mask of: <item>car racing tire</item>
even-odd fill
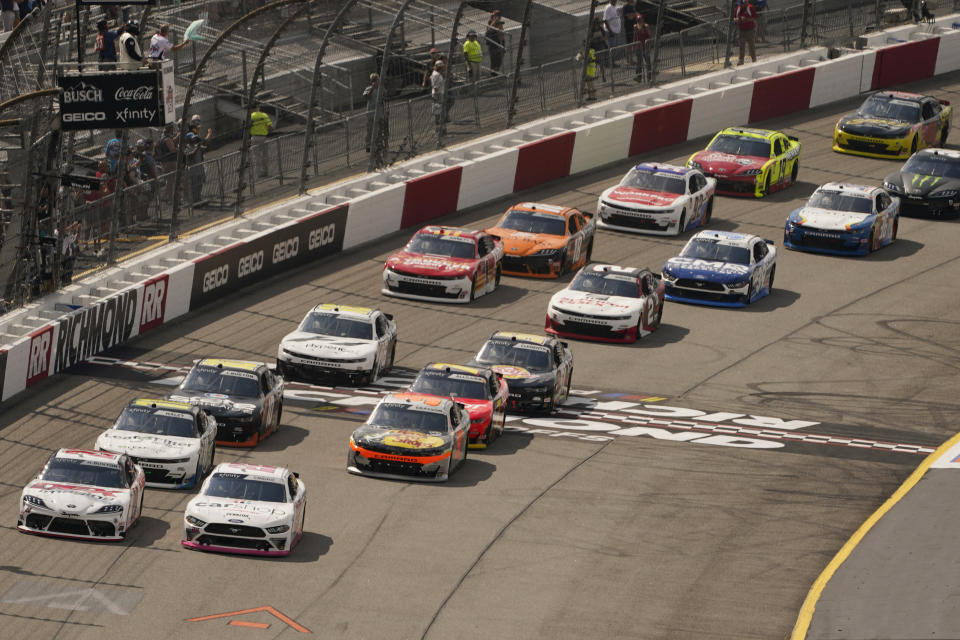
[[[662,318],[665,301],[661,300],[660,304],[658,306],[655,317],[651,322],[651,326],[660,327],[662,323]]]
[[[282,416],[283,410],[283,404],[282,399],[278,401],[278,407],[277,414],[276,423],[274,431],[278,431],[281,425]]]
[[[585,265],[590,263],[592,259],[593,244],[593,240],[591,239],[586,250]]]
[[[686,219],[687,213],[685,208],[682,213],[680,218],[676,235],[678,236],[682,234],[684,230],[686,223]]]
[[[797,182],[799,167],[799,160],[794,162],[794,164],[791,173],[791,184],[795,184]]]
[[[708,224],[711,221],[714,204],[714,196],[711,196],[708,201],[707,207],[703,222],[704,225]]]
[[[392,368],[395,364],[396,345],[396,341],[395,340],[392,346],[389,360],[390,364],[389,368]]]
[[[379,375],[379,365],[375,359],[374,363],[371,369],[363,378],[363,382],[362,386],[366,386],[374,383]]]
[[[560,270],[558,276],[562,276],[569,272],[570,266],[568,263],[568,254],[565,248],[561,253],[560,260]]]
[[[211,448],[211,453],[209,457],[209,464],[204,475],[205,476],[210,473],[213,469],[215,465],[216,447],[216,441]]]
[[[918,149],[918,135],[913,138],[911,145],[910,154],[911,155],[913,155]]]
[[[896,239],[898,234],[899,216],[894,219],[892,228],[891,235],[890,243],[892,244]]]
[[[475,272],[471,278],[470,289],[469,301],[473,301],[477,299],[476,290],[475,284],[476,284],[477,273]]]
[[[768,170],[763,191],[762,196],[767,196],[770,194],[771,186],[771,174]]]
[[[775,264],[771,269],[768,286],[768,295],[772,292],[775,276],[776,266],[775,268]]]
[[[569,398],[570,390],[572,382],[572,378],[573,370],[571,369],[567,382],[564,393],[563,400],[565,401]]]
[[[198,489],[201,484],[203,476],[204,468],[202,460],[198,458],[198,461],[195,473],[195,479],[193,487]]]
[[[745,304],[750,305],[753,299],[754,291],[753,284],[752,281],[748,287],[748,291],[746,297]]]
[[[875,248],[875,228],[871,228],[871,229],[868,241],[868,253],[873,252]]]
[[[502,266],[498,263],[496,267],[494,290],[500,285],[502,273]]]
[[[939,142],[939,147],[946,147],[947,144],[947,140],[949,132],[949,126],[944,126],[943,130],[942,130]]]

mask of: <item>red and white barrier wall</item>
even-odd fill
[[[710,135],[729,125],[755,123],[848,98],[866,91],[890,87],[960,69],[960,31],[930,25],[908,26],[863,37],[867,48],[828,61],[826,49],[812,49],[679,82],[529,124],[450,150],[440,151],[374,175],[360,177],[269,208],[186,241],[174,244],[127,266],[101,274],[97,284],[74,284],[60,295],[80,308],[50,321],[51,309],[26,309],[2,327],[5,337],[19,330],[19,337],[0,350],[0,400],[4,401],[85,358],[122,343],[252,282],[334,253],[368,243],[402,229],[415,228],[447,214],[687,140]],[[175,265],[156,274],[156,264]],[[950,15],[940,24],[952,24]]]

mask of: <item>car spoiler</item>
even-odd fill
[[[581,213],[584,217],[589,218],[593,218],[595,215],[595,213],[581,210]]]
[[[491,237],[496,241],[501,241],[502,243],[502,239],[501,236],[487,232],[487,234]]]
[[[795,136],[791,136],[787,135],[788,139],[792,141],[799,142],[799,138]]]

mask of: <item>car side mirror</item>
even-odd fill
[[[392,321],[394,318],[393,314],[389,313],[385,313],[383,314],[387,319]]]
[[[769,239],[765,239],[765,242],[769,245],[774,245],[775,243],[774,241]]]
[[[293,476],[299,479],[299,477],[300,477],[298,472],[293,472]]]

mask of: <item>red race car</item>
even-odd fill
[[[797,181],[801,144],[796,137],[786,135],[778,131],[737,127],[730,127],[717,133],[705,150],[693,154],[687,162],[687,166],[699,169],[708,177],[714,177],[717,181],[716,194],[754,197],[759,198],[792,185]]]
[[[465,406],[470,416],[469,441],[469,448],[485,448],[503,433],[505,421],[505,410],[508,393],[508,386],[501,376],[489,368],[443,363],[432,363],[423,367],[409,389],[414,392],[442,396],[449,396]]]
[[[427,226],[416,232],[404,249],[391,255],[384,266],[382,294],[419,300],[466,303],[484,294],[493,292],[500,282],[504,250],[502,241],[497,237],[482,231],[440,226]]]

